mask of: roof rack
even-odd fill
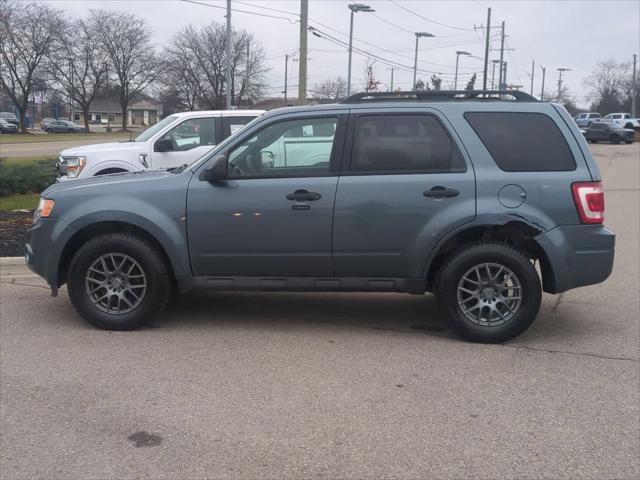
[[[524,102],[538,102],[536,98],[524,92],[515,90],[493,91],[495,90],[477,90],[469,91],[465,90],[437,91],[408,91],[386,92],[363,92],[352,95],[340,102],[345,104],[362,103],[373,101],[417,101],[415,100],[438,101],[471,100],[502,100]]]

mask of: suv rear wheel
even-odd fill
[[[81,247],[71,261],[68,278],[68,292],[72,303],[80,315],[90,323],[99,328],[111,330],[129,330],[137,328],[150,321],[164,309],[171,295],[170,273],[165,261],[152,245],[135,235],[124,233],[115,233],[100,236],[90,240]]]
[[[449,319],[451,327],[464,338],[473,341],[491,343],[506,341],[518,335],[527,329],[536,317],[541,303],[541,287],[538,275],[533,265],[522,253],[508,245],[493,243],[485,243],[471,246],[458,252],[443,268],[439,276],[437,292],[439,303]]]

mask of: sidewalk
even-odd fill
[[[31,271],[27,266],[23,257],[0,257],[0,281],[7,281],[19,279],[35,278],[39,278],[38,275]]]

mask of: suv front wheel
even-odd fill
[[[488,343],[502,342],[513,338],[526,330],[534,320],[539,310],[541,301],[541,287],[538,275],[532,263],[519,251],[508,245],[495,243],[486,243],[471,246],[456,253],[443,268],[439,276],[437,295],[441,306],[448,318],[453,329],[467,340]]]
[[[169,270],[164,259],[154,246],[137,236],[126,233],[113,233],[99,236],[90,240],[79,249],[70,263],[68,279],[68,292],[72,303],[80,315],[90,323],[99,328],[111,330],[129,330],[137,328],[150,321],[164,309],[171,295],[172,287]]]

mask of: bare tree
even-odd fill
[[[224,108],[226,101],[226,27],[219,23],[214,22],[199,28],[189,25],[175,35],[163,55],[166,67],[162,82],[167,86],[173,86],[185,105],[191,107],[200,106],[216,109]],[[265,86],[264,73],[268,70],[264,63],[265,55],[262,45],[249,33],[243,30],[232,32],[231,61],[232,73],[231,94],[238,104],[242,98],[255,99],[260,95]]]
[[[33,92],[33,83],[43,65],[44,60],[50,52],[56,40],[56,33],[63,23],[61,12],[45,4],[32,2],[19,4],[13,0],[0,0],[0,85],[17,108],[19,112],[21,131],[26,134],[26,114],[30,97]]]
[[[122,131],[127,129],[127,110],[130,103],[135,97],[141,93],[156,79],[159,70],[158,63],[151,40],[151,31],[145,21],[129,13],[116,11],[92,10],[90,17],[91,28],[95,30],[113,69],[119,93],[119,102],[122,114]]]
[[[364,87],[365,92],[374,92],[378,90],[378,87],[381,82],[376,80],[375,65],[375,60],[368,58],[365,63],[364,70],[364,77],[363,81]]]
[[[592,108],[596,111],[605,114],[621,110],[626,99],[628,85],[630,82],[630,63],[619,63],[614,60],[609,60],[597,64],[596,68],[589,77],[583,83],[590,89],[589,98],[592,102]]]
[[[437,74],[433,74],[431,77],[431,82],[433,86],[434,90],[439,91],[441,90],[442,78],[438,77]]]
[[[58,88],[62,92],[76,105],[83,111],[85,130],[89,132],[89,116],[90,106],[105,84],[108,68],[108,57],[102,47],[94,24],[81,19],[74,22],[61,31],[59,37],[59,47],[52,53],[49,63],[49,71]]]
[[[315,85],[311,92],[316,98],[325,99],[330,99],[336,101],[344,97],[346,93],[346,80],[342,77],[339,76],[332,79],[328,79],[320,83]]]
[[[475,84],[477,76],[474,72],[467,84],[465,89],[468,91],[471,91],[475,89]]]
[[[414,91],[419,92],[425,91],[429,90],[428,86],[422,79],[418,78],[414,86]]]

